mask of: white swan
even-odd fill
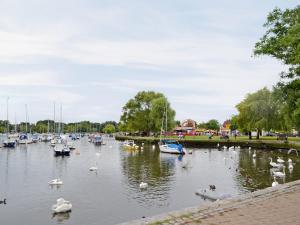
[[[92,167],[90,167],[89,170],[92,171],[97,171],[98,169],[98,167],[94,166]]]
[[[285,171],[285,165],[283,168],[283,172],[273,172],[273,174],[275,177],[279,177],[282,178],[286,176]]]
[[[254,150],[254,153],[252,157],[255,158],[256,158],[256,150]]]
[[[63,181],[61,179],[57,178],[58,179],[54,179],[47,183],[49,183],[49,185],[62,185],[63,183]]]
[[[274,181],[272,183],[272,187],[276,187],[279,183],[276,181],[276,177],[274,175]]]
[[[278,164],[272,161],[272,159],[270,156],[271,163],[270,161],[270,166],[275,168],[279,168],[282,167],[282,164]]]
[[[227,149],[227,147],[225,146],[223,146],[223,149]]]
[[[57,203],[52,206],[52,210],[56,213],[62,213],[66,212],[71,211],[72,207],[72,204],[68,201],[64,200],[63,198],[59,198],[58,200],[57,198]]]
[[[152,145],[152,149],[154,150],[155,149],[155,145]]]
[[[218,144],[217,142],[217,148],[221,147],[220,146],[219,142]]]
[[[291,170],[293,170],[293,164],[291,163],[289,163],[288,169]]]
[[[229,147],[230,150],[233,150],[234,148],[234,146]]]
[[[250,150],[253,148],[249,147],[249,151]]]
[[[277,160],[278,163],[284,163],[285,162],[282,158],[278,157]]]
[[[237,149],[240,149],[242,147],[238,146],[237,145]]]
[[[143,182],[141,182],[139,186],[141,190],[142,189],[146,189],[148,186],[148,184]]]
[[[288,163],[292,163],[292,161],[289,157],[288,162]]]

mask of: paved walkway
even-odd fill
[[[284,185],[280,185],[275,188],[269,188],[251,193],[232,199],[215,202],[202,207],[198,207],[190,208],[180,211],[173,212],[142,220],[133,221],[125,224],[150,224],[157,225],[161,224],[166,225],[172,224],[181,225],[192,225],[196,224],[211,225],[217,225],[221,224],[228,225],[272,225],[281,224],[300,225],[300,181],[296,181]]]

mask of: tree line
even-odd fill
[[[52,120],[42,120],[38,121],[34,124],[31,123],[21,122],[18,124],[12,124],[4,120],[0,120],[0,133],[4,133],[7,132],[7,124],[9,124],[9,131],[11,132],[26,133],[24,132],[31,133],[48,133],[46,132],[55,133],[59,132],[64,133],[80,133],[91,132],[112,133],[118,131],[118,123],[114,121],[108,121],[101,123],[86,121],[67,123],[63,123],[55,122]]]

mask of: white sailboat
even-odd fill
[[[10,148],[14,148],[16,145],[16,139],[12,138],[9,134],[9,122],[8,111],[9,113],[8,109],[8,105],[9,97],[7,97],[7,136],[6,140],[3,141],[4,148],[5,147]]]
[[[161,138],[162,136],[163,127],[164,117],[162,120],[162,124],[160,139],[159,146],[160,152],[166,153],[177,154],[186,154],[186,151],[181,144],[177,141],[176,140],[164,139]],[[166,102],[166,106],[164,114],[165,120],[165,132],[166,132],[168,128],[167,125],[168,114],[167,111],[167,104]]]

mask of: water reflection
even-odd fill
[[[168,204],[169,199],[168,197],[168,193],[172,185],[173,177],[175,173],[175,169],[176,161],[182,161],[182,156],[179,156],[167,154],[160,154],[158,150],[153,150],[150,145],[145,145],[143,151],[138,150],[130,151],[122,150],[121,148],[120,154],[121,152],[122,171],[125,179],[124,181],[127,187],[128,186],[127,190],[129,193],[129,197],[137,200],[141,205],[148,206],[160,206]],[[143,190],[140,190],[139,185],[141,182],[145,182],[149,185],[147,189]]]
[[[52,215],[52,219],[55,219],[57,222],[57,224],[63,224],[65,221],[70,219],[71,213],[72,212],[67,212],[63,213],[53,213]]]

